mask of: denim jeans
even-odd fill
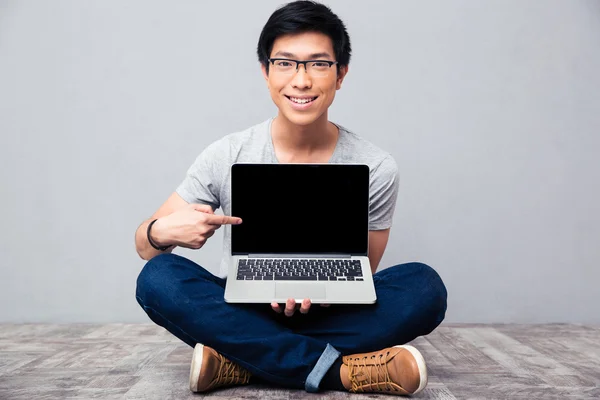
[[[429,266],[416,262],[397,265],[378,272],[373,277],[378,300],[373,305],[332,305],[328,307],[313,305],[307,314],[296,313],[291,317],[275,313],[268,304],[229,304],[224,301],[224,291],[226,280],[215,276],[189,259],[173,254],[160,254],[146,263],[137,280],[136,299],[152,321],[161,326],[192,347],[199,343],[212,347],[227,358],[245,368],[258,380],[281,386],[316,391],[322,378],[338,356],[379,350],[383,348],[406,343],[420,336],[430,334],[445,317],[447,294],[446,289],[439,275]]]

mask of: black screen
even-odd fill
[[[368,246],[369,178],[369,167],[365,165],[337,164],[233,164],[231,174],[231,195],[232,215],[243,219],[243,224],[232,226],[232,254],[265,253],[334,253],[367,255]]]

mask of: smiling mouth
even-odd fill
[[[318,98],[318,96],[317,96],[310,98],[297,98],[285,95],[287,96],[284,97],[286,97],[291,101],[297,104],[307,104],[312,102]]]

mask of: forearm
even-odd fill
[[[370,263],[371,270],[372,274],[375,274],[377,270],[378,266],[378,262],[377,264]]]
[[[368,256],[371,266],[372,273],[375,274],[385,251],[389,237],[390,230],[389,228],[384,230],[377,230],[369,231],[369,243]]]
[[[147,238],[147,230],[148,226],[153,219],[148,219],[141,224],[138,228],[135,235],[135,240],[136,250],[138,254],[141,258],[145,260],[149,260],[154,257],[161,254],[166,253],[171,253],[176,246],[171,246],[164,251],[157,250],[151,246]],[[155,239],[154,234],[152,237],[154,243],[160,246],[166,245]],[[155,225],[153,225],[152,230],[154,229]]]

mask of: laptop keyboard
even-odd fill
[[[259,259],[253,258],[251,259],[240,259],[238,265],[237,280],[279,280],[302,281],[363,281],[362,269],[360,260],[340,259]]]

